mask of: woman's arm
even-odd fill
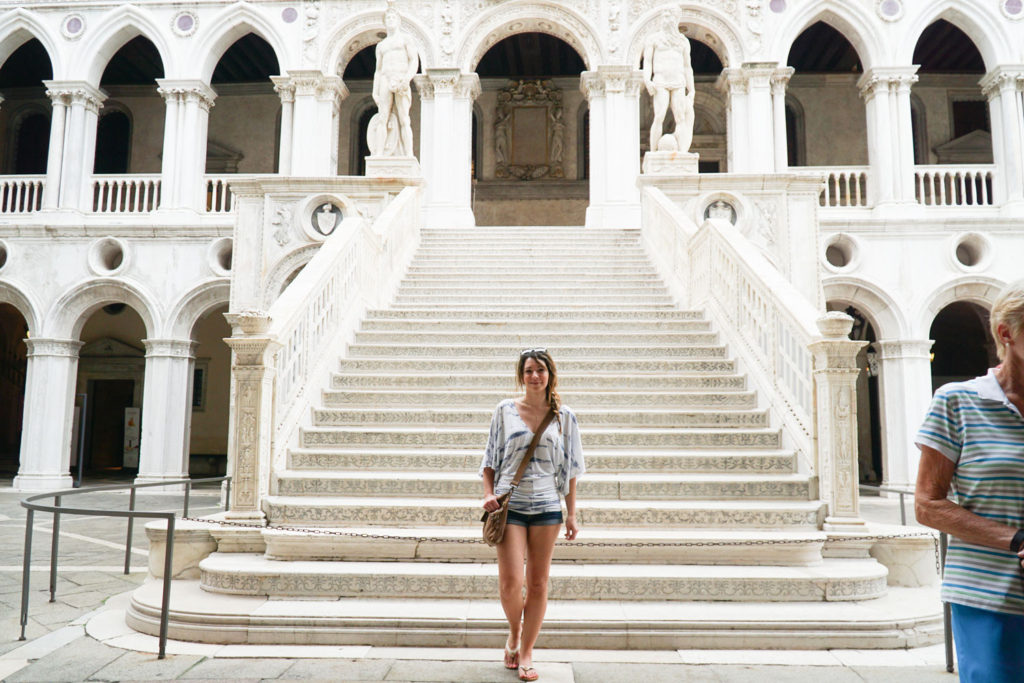
[[[576,513],[576,485],[577,481],[575,477],[569,480],[569,490],[565,497],[567,513],[565,524],[566,528],[565,537],[568,540],[574,540],[578,534],[578,526],[575,515]]]
[[[483,479],[484,495],[483,508],[489,512],[497,510],[500,506],[494,493],[494,489],[495,469],[486,466],[483,470]]]
[[[980,516],[947,499],[948,490],[957,465],[935,449],[921,445],[921,456],[915,494],[915,513],[917,521],[923,525],[948,533],[965,542],[1006,551],[1018,529]]]

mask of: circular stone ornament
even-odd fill
[[[297,20],[298,16],[298,11],[293,7],[288,7],[282,10],[282,18],[285,23],[293,23]]]
[[[79,14],[73,14],[66,17],[61,27],[62,33],[67,40],[76,40],[84,34],[86,26],[84,17]]]
[[[317,207],[312,213],[310,218],[312,227],[315,232],[324,237],[329,237],[340,224],[344,217],[341,208],[336,204],[332,202],[324,202]]]
[[[1000,7],[1005,17],[1014,20],[1018,20],[1024,18],[1024,0],[1002,0],[1000,3]]]
[[[172,29],[175,34],[181,37],[188,37],[194,34],[198,26],[198,19],[194,13],[187,11],[181,11],[175,15],[172,21]]]
[[[770,0],[769,7],[773,13],[782,13],[786,8],[786,0]]]
[[[876,13],[884,20],[894,22],[902,18],[904,13],[904,7],[901,0],[877,0],[876,5]]]

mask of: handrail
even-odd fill
[[[66,489],[32,495],[19,501],[26,510],[25,545],[24,549],[20,623],[21,630],[19,640],[24,642],[28,618],[30,579],[31,549],[34,515],[36,511],[53,513],[49,584],[50,602],[55,602],[61,514],[104,517],[126,517],[128,521],[124,573],[128,575],[135,518],[167,519],[167,536],[164,560],[163,587],[158,658],[165,659],[169,612],[170,591],[173,562],[175,512],[151,512],[135,510],[136,489],[184,484],[183,517],[188,517],[189,501],[193,484],[207,482],[226,482],[225,510],[230,499],[230,476],[221,476],[196,479],[182,479],[126,485],[108,485]],[[62,507],[62,499],[67,496],[116,490],[130,490],[129,510],[116,510]],[[47,505],[33,502],[53,496],[54,505]]]

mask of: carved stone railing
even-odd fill
[[[917,202],[925,206],[991,206],[993,202],[993,182],[996,170],[996,166],[979,164],[950,166],[940,165],[919,165],[915,167],[915,190]]]
[[[862,525],[858,511],[856,433],[856,356],[863,343],[848,340],[852,320],[843,313],[826,314],[808,300],[807,296],[783,275],[744,234],[740,227],[725,219],[706,219],[698,226],[677,203],[656,187],[646,186],[642,195],[642,232],[647,250],[673,293],[691,306],[706,309],[760,393],[760,399],[782,423],[784,442],[796,450],[803,468],[819,478],[820,496],[830,504],[828,522],[839,529]]]
[[[41,209],[45,175],[25,175],[23,176],[0,176],[0,214],[28,213]]]
[[[824,182],[819,199],[819,206],[825,208],[870,207],[867,189],[869,166],[823,167],[794,167],[788,171],[800,175],[815,175],[824,177]]]
[[[206,211],[209,213],[228,213],[232,212],[234,204],[234,196],[230,189],[230,183],[233,176],[206,176],[204,180],[206,191]]]
[[[159,207],[160,197],[161,178],[159,174],[143,175],[133,175],[111,174],[111,175],[93,175],[93,211],[97,213],[143,213],[153,211]]]

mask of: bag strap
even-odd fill
[[[519,466],[511,483],[511,489],[517,488],[533,455],[542,435],[550,424],[555,415],[553,411],[549,411],[535,433],[528,449]]]

